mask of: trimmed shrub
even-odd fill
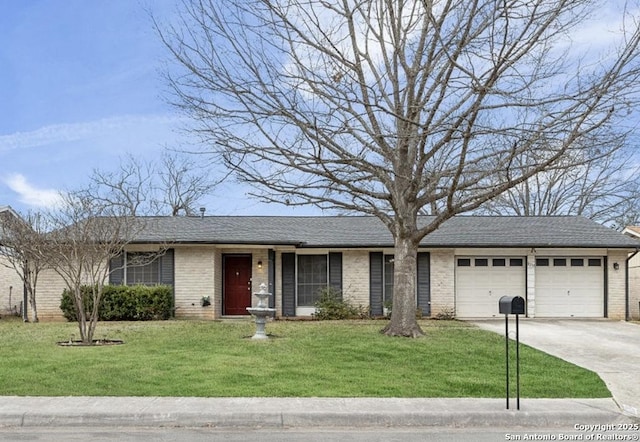
[[[314,317],[319,320],[333,320],[354,319],[363,318],[367,316],[361,306],[357,307],[342,298],[342,293],[330,287],[326,288],[321,290],[319,299],[315,304],[316,311]]]
[[[166,285],[150,286],[138,285],[134,286],[108,285],[104,289],[99,310],[99,321],[131,321],[164,320],[172,318],[174,307],[173,292],[171,287]],[[78,321],[72,294],[66,288],[62,295],[60,307],[66,319],[71,322]],[[94,305],[91,294],[91,287],[83,285],[82,289],[84,304],[88,315]]]
[[[62,311],[65,318],[70,322],[77,322],[77,313],[75,308],[75,304],[74,300],[73,295],[68,289],[64,289],[62,296],[60,307]],[[82,287],[83,304],[85,307],[85,312],[88,316],[92,309],[93,301],[91,296],[90,289],[87,285]]]

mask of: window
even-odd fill
[[[328,259],[327,255],[298,255],[298,279],[297,283],[298,295],[298,305],[310,307],[314,305],[319,298],[321,290],[326,288],[328,284]]]
[[[600,267],[601,265],[601,259],[597,258],[592,258],[588,259],[588,266],[591,267]]]
[[[143,285],[153,285],[160,284],[160,261],[155,253],[127,253],[126,258],[126,285],[134,285],[138,284]]]
[[[459,267],[470,267],[471,265],[471,259],[467,258],[459,258],[457,262]]]
[[[475,266],[478,267],[487,267],[488,265],[488,259],[484,258],[476,258],[475,261]]]
[[[502,258],[494,258],[492,261],[493,268],[494,267],[505,267],[506,265],[506,259]]]
[[[510,261],[510,266],[515,267],[522,267],[523,265],[523,259],[521,258],[511,258]]]
[[[384,255],[384,284],[383,303],[391,303],[393,298],[394,276],[394,255]]]
[[[571,266],[574,267],[580,267],[584,266],[584,259],[580,258],[575,258],[571,259]]]
[[[127,252],[112,258],[109,263],[109,284],[116,285],[134,285],[138,284],[143,285],[155,285],[159,284],[174,285],[174,249],[165,249],[167,250],[156,252]]]
[[[537,258],[536,261],[536,266],[549,266],[549,259],[547,258]]]
[[[566,259],[564,258],[554,258],[553,263],[554,266],[557,267],[566,266]]]

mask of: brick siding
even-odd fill
[[[434,317],[440,314],[450,313],[455,307],[455,284],[454,261],[454,251],[450,249],[436,249],[430,250],[431,262],[430,274],[431,284],[431,316]]]
[[[23,288],[24,286],[18,273],[12,267],[8,267],[5,265],[12,265],[4,258],[0,256],[0,315],[4,315],[9,314],[16,309],[19,315],[20,313],[20,308],[23,298]]]

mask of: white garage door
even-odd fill
[[[535,278],[535,317],[604,317],[604,282],[603,259],[599,257],[541,257],[536,259]]]
[[[525,297],[526,287],[525,257],[456,257],[456,317],[490,317],[499,316],[499,299],[503,296],[518,296]]]

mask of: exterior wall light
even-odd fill
[[[262,261],[258,261],[257,265],[258,269],[260,269],[261,271],[262,267]]]
[[[614,270],[619,270],[619,264],[618,262],[614,262],[613,265]]]

